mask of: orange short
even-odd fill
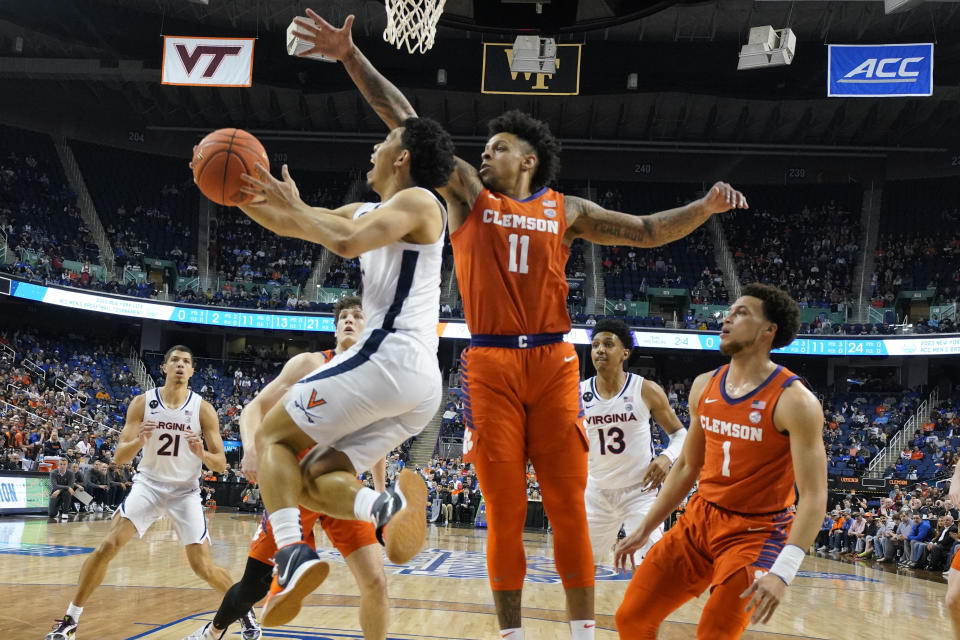
[[[368,522],[353,520],[341,520],[317,513],[300,507],[301,526],[304,532],[304,541],[315,549],[316,545],[313,529],[318,520],[327,536],[341,555],[345,558],[358,549],[365,546],[378,543],[373,525]],[[248,556],[267,564],[273,564],[273,558],[277,549],[269,521],[265,513],[250,546]]]
[[[954,556],[951,562],[950,568],[960,571],[960,552],[953,555]]]
[[[794,515],[791,511],[761,515],[737,514],[721,509],[695,494],[689,502],[685,513],[669,531],[650,550],[634,574],[617,615],[620,637],[645,637],[641,632],[631,631],[654,619],[657,624],[688,600],[697,597],[709,586],[713,589],[711,599],[718,588],[735,576],[741,591],[752,580],[770,569],[785,544]],[[738,636],[735,628],[741,623],[745,628],[747,619],[745,608],[748,600],[742,600],[743,608],[733,612],[728,604],[722,607],[706,606],[700,621],[700,628],[709,629],[720,625],[729,626],[733,618],[733,638]],[[717,621],[708,620],[712,614],[719,617]]]
[[[565,458],[574,458],[578,468],[589,447],[582,420],[583,414],[579,393],[579,364],[575,348],[565,341],[526,349],[486,347],[471,347],[461,354],[461,375],[464,405],[464,461],[508,462],[547,459],[558,469],[563,468]]]

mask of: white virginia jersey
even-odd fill
[[[580,393],[585,414],[584,423],[589,442],[588,485],[593,488],[614,489],[629,487],[640,483],[650,462],[654,459],[649,410],[641,396],[643,377],[628,373],[624,386],[618,394],[607,400],[600,398],[596,390],[595,377],[580,382]]]
[[[362,304],[366,322],[366,333],[379,329],[400,333],[420,341],[429,351],[436,352],[438,345],[437,326],[439,319],[442,256],[446,226],[446,211],[440,201],[431,195],[443,213],[443,228],[436,241],[430,244],[412,244],[398,241],[359,255],[362,277]],[[379,203],[365,203],[353,214],[356,219],[378,207]]]
[[[156,483],[176,485],[197,485],[202,469],[202,459],[194,454],[189,448],[186,437],[191,432],[201,436],[200,413],[202,398],[191,390],[184,405],[175,408],[166,406],[160,396],[160,387],[145,392],[144,420],[157,422],[156,430],[142,449],[142,459],[137,470],[139,475]]]

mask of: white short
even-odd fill
[[[378,329],[291,387],[284,398],[284,408],[297,425],[320,446],[333,448],[346,454],[357,471],[369,469],[375,462],[409,438],[420,433],[437,412],[441,401],[441,377],[436,355],[416,340],[398,333],[389,333]]]
[[[178,538],[183,545],[202,543],[210,538],[208,531],[198,484],[192,486],[158,485],[138,476],[133,483],[130,492],[121,504],[116,513],[132,522],[141,538],[155,521],[165,515],[169,516]]]
[[[628,535],[636,530],[656,500],[658,490],[642,491],[642,484],[618,489],[599,489],[588,484],[585,494],[585,502],[589,534],[592,546],[595,564],[599,564],[612,550],[616,543],[619,530],[623,526]],[[663,523],[651,535],[646,545],[634,554],[638,563],[663,535]]]

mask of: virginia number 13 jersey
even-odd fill
[[[202,459],[192,452],[187,442],[187,436],[192,433],[202,437],[200,414],[202,399],[199,395],[190,391],[186,401],[179,407],[169,407],[162,401],[159,387],[145,393],[144,421],[156,422],[157,426],[153,434],[142,449],[142,460],[138,467],[138,476],[157,483],[172,485],[197,485],[202,469]]]
[[[617,395],[605,400],[598,395],[594,377],[580,382],[580,392],[585,415],[584,426],[589,440],[588,485],[593,488],[608,489],[619,489],[639,484],[654,456],[651,434],[650,413],[641,396],[643,377],[628,373],[623,387]]]

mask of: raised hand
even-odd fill
[[[700,201],[702,205],[710,214],[721,213],[734,209],[745,209],[749,208],[745,196],[727,183],[723,182],[716,182]]]
[[[243,193],[256,196],[257,200],[245,206],[256,207],[271,207],[281,210],[288,210],[295,209],[305,204],[300,197],[298,187],[290,175],[286,163],[282,166],[281,170],[283,181],[275,179],[264,166],[258,163],[254,166],[258,177],[245,174],[241,178],[247,183],[240,189]]]
[[[336,60],[341,61],[349,54],[353,47],[351,29],[355,16],[351,14],[347,16],[342,28],[336,28],[310,9],[306,10],[308,18],[298,17],[294,19],[296,27],[293,33],[299,39],[312,44],[311,48],[298,54],[298,58],[314,54],[320,54]]]

